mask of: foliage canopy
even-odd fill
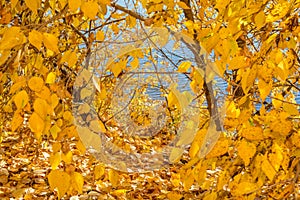
[[[39,197],[66,198],[77,195],[89,198],[132,199],[220,199],[231,198],[254,199],[258,197],[279,199],[299,197],[300,150],[299,95],[300,86],[299,53],[300,29],[299,22],[300,0],[205,0],[201,1],[191,0],[127,0],[121,1],[99,0],[0,0],[0,131],[1,151],[0,174],[0,198],[9,197],[30,199]],[[76,78],[82,68],[87,69],[92,66],[91,57],[98,47],[113,41],[119,35],[125,32],[149,27],[154,28],[166,28],[188,36],[209,55],[206,61],[217,67],[217,75],[226,82],[225,113],[224,128],[212,150],[206,155],[201,157],[201,148],[206,135],[211,131],[205,122],[216,112],[216,92],[212,87],[213,80],[204,80],[190,61],[178,63],[174,71],[184,74],[190,79],[190,86],[202,104],[202,117],[196,129],[200,128],[190,141],[189,130],[182,135],[181,142],[189,146],[187,153],[179,149],[172,150],[170,158],[174,163],[168,168],[146,173],[123,173],[104,166],[88,153],[80,139],[75,124],[72,109],[72,94]],[[190,95],[176,96],[177,90],[172,87],[166,95],[167,101],[165,106],[174,117],[155,139],[151,140],[118,135],[113,131],[117,125],[114,121],[109,121],[112,113],[107,112],[111,102],[111,93],[120,77],[141,66],[140,59],[148,54],[142,51],[135,51],[104,67],[105,76],[96,81],[96,87],[102,88],[97,93],[97,100],[95,104],[102,121],[90,121],[89,128],[99,128],[109,136],[114,138],[113,142],[126,150],[130,150],[129,144],[134,144],[140,152],[148,152],[153,144],[162,148],[176,133],[176,117],[184,101],[188,101]],[[149,108],[139,105],[144,105],[143,88],[138,91],[139,97],[129,106],[130,116],[136,124],[147,126],[151,121]],[[81,99],[91,96],[90,89],[82,87],[79,95]],[[91,109],[90,105],[83,105],[79,109],[82,115],[88,113]],[[102,144],[95,139],[94,145]]]

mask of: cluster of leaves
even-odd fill
[[[30,198],[53,195],[59,198],[80,194],[87,197],[118,198],[167,198],[171,199],[190,198],[216,199],[232,197],[236,198],[253,199],[258,196],[278,199],[299,197],[300,149],[299,105],[295,99],[299,90],[299,49],[300,32],[299,19],[300,1],[271,0],[251,1],[231,0],[182,1],[154,0],[124,1],[131,9],[107,0],[1,0],[0,7],[0,109],[0,134],[1,148],[0,177],[1,197]],[[87,154],[74,125],[71,107],[72,88],[77,74],[81,67],[85,67],[90,54],[98,44],[111,40],[122,31],[137,26],[139,21],[147,26],[175,28],[199,42],[211,56],[210,61],[218,67],[220,76],[228,83],[226,105],[225,133],[221,135],[212,151],[202,159],[200,150],[208,128],[204,126],[197,132],[184,161],[167,169],[145,174],[126,174],[104,167]],[[109,98],[109,92],[118,76],[126,72],[126,60],[121,60],[109,66],[107,70],[110,74],[106,80],[101,83],[101,100]],[[190,75],[192,79],[191,86],[194,91],[205,91],[203,80],[193,70]],[[192,66],[186,63],[177,67],[179,72],[185,73]],[[131,68],[138,68],[137,54]],[[176,105],[176,99],[171,98],[171,92],[168,99]],[[145,123],[146,119],[137,119],[140,123]],[[87,97],[87,91],[79,95]]]

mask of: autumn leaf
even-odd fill
[[[43,39],[43,34],[35,30],[33,30],[29,33],[29,37],[28,38],[30,43],[34,46],[39,50],[40,50],[42,45]]]
[[[111,168],[108,172],[108,178],[110,181],[113,187],[117,187],[117,184],[118,186],[120,180],[120,176],[119,176],[118,172],[112,169]]]
[[[40,0],[25,0],[25,2],[29,9],[32,10],[36,15],[37,13],[37,11],[40,6],[41,2]]]
[[[48,33],[44,33],[43,36],[43,40],[44,44],[46,47],[48,49],[56,53],[60,52],[59,51],[58,46],[58,39],[55,35]]]
[[[75,0],[68,0],[68,4],[71,11],[74,12],[81,6],[81,1]]]
[[[99,10],[98,11],[98,6],[97,2],[89,0],[88,1],[83,3],[81,6],[81,10],[83,11],[84,15],[91,19],[95,19],[96,16]]]
[[[36,92],[40,92],[41,91],[43,86],[44,86],[44,82],[42,78],[41,77],[37,77],[36,76],[32,77],[28,82],[28,85],[30,89]]]
[[[83,186],[84,182],[84,178],[83,177],[80,173],[76,172],[75,172],[71,174],[71,186],[76,190],[74,191],[78,191],[79,194],[82,194]]]
[[[19,109],[24,108],[28,102],[29,100],[29,98],[27,92],[24,90],[23,90],[19,92],[14,96],[14,102],[18,110]]]
[[[71,178],[69,174],[63,171],[59,170],[52,170],[48,175],[47,177],[50,185],[51,190],[54,190],[56,187],[58,191],[58,197],[59,199],[65,195],[65,194],[68,190],[70,186],[70,182]]]
[[[178,70],[176,71],[181,72],[187,72],[188,70],[191,66],[191,62],[187,61],[186,62],[182,62],[178,67]]]
[[[17,46],[23,44],[26,40],[24,39],[26,39],[24,35],[21,31],[20,27],[18,27],[12,26],[14,27],[10,27],[3,30],[4,32],[4,33],[0,41],[0,50],[9,50]]]
[[[244,140],[242,140],[238,145],[237,149],[238,151],[238,155],[242,158],[245,163],[245,166],[248,166],[250,162],[250,159],[254,156],[256,152],[256,148],[255,144],[248,142]]]

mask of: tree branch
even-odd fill
[[[113,3],[111,3],[111,6],[118,10],[122,11],[128,14],[133,17],[142,21],[145,21],[146,19],[144,17],[137,13],[133,11],[129,10],[126,8],[120,5]]]

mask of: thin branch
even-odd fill
[[[111,6],[118,10],[122,11],[128,14],[133,17],[142,21],[144,21],[147,19],[145,18],[139,14],[133,11],[129,10],[126,8],[122,6],[115,3],[111,3]]]

